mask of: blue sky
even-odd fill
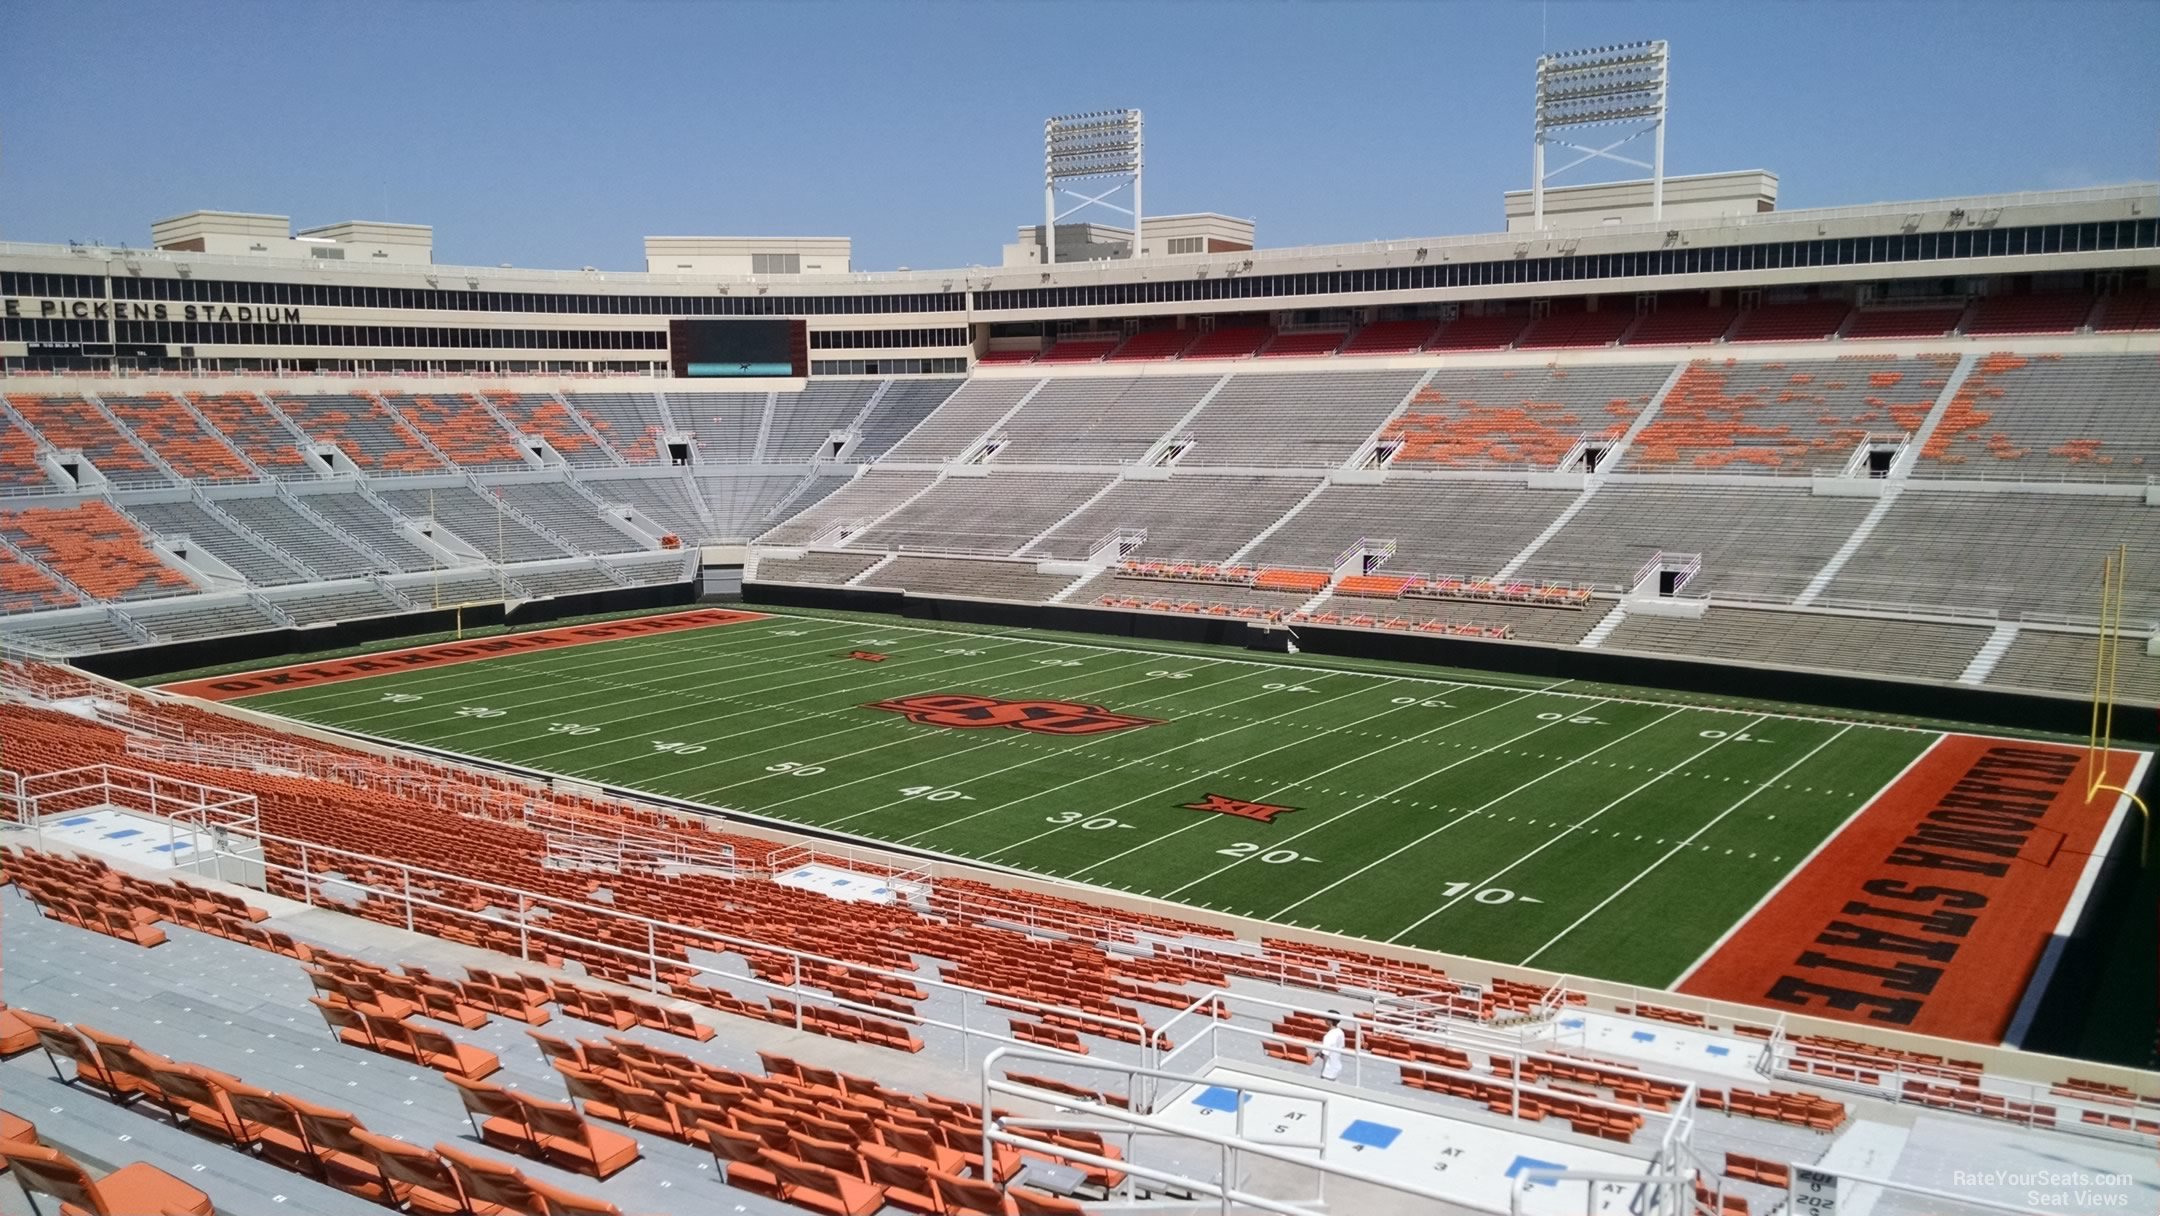
[[[1489,231],[1499,226],[1501,191],[1528,185],[1532,66],[1539,51],[1664,36],[1674,45],[1669,173],[1764,167],[1780,173],[1786,208],[2160,178],[2160,3],[1535,3],[841,3],[337,3],[114,4],[7,0],[0,24],[0,240],[146,242],[151,219],[200,207],[289,213],[299,227],[353,218],[433,223],[439,263],[638,268],[645,233],[852,235],[858,269],[994,264],[1016,225],[1040,220],[1040,119],[1052,113],[1136,104],[1147,114],[1149,212],[1213,210],[1256,218],[1263,246]]]

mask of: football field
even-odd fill
[[[1229,649],[1199,653],[809,616],[761,615],[709,627],[341,678],[231,700],[293,719],[1262,919],[1554,970],[1661,986],[1673,983],[1788,874],[1941,736],[1934,731],[1670,703],[1494,677],[1476,682],[1280,662]]]

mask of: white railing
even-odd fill
[[[267,889],[273,874],[297,883],[302,903],[351,912],[341,894],[387,901],[402,914],[405,928],[421,933],[422,912],[488,925],[517,936],[517,957],[539,963],[552,947],[567,955],[604,954],[643,971],[651,992],[666,993],[661,973],[693,973],[695,982],[784,994],[796,1003],[795,1027],[804,1029],[803,1001],[912,1027],[937,1029],[959,1035],[962,1054],[970,1054],[974,1038],[1018,1046],[1020,1041],[994,1026],[999,1017],[970,1007],[993,996],[1027,1014],[1079,1019],[1146,1042],[1150,1031],[1143,1020],[1114,1018],[1005,993],[991,993],[918,972],[896,971],[771,943],[651,919],[606,906],[553,897],[335,847],[267,834],[261,857],[219,850],[219,879],[236,880],[222,865],[226,858],[247,863],[238,877]],[[804,981],[804,969],[837,968],[852,976],[917,986],[950,996],[960,1012],[957,1022],[856,1002]],[[699,948],[716,955],[733,951],[783,957],[791,969],[791,981],[782,983],[660,954],[663,939],[695,938]],[[623,935],[616,940],[601,940],[547,927],[549,909],[597,921]],[[490,907],[482,911],[430,898],[429,891],[452,886],[487,893]],[[339,877],[319,877],[313,866],[329,861]],[[298,864],[273,859],[272,849],[297,854]],[[620,944],[644,936],[644,948]],[[395,880],[392,886],[376,879],[386,873]]]

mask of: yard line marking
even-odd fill
[[[1412,736],[1400,738],[1382,747],[1340,762],[1312,775],[1318,777],[1349,764],[1356,763],[1406,743],[1414,742],[1441,731],[1539,695],[1537,691],[1530,691],[1475,711]],[[1181,833],[1208,824],[1209,820],[1202,817],[1143,844],[1102,859],[1066,876],[1076,877],[1111,861],[1117,860]],[[1399,786],[1394,789],[1365,801],[1351,811],[1342,813],[1313,825],[1283,840],[1279,844],[1285,845],[1319,827],[1337,820],[1356,810],[1391,797],[1406,787]],[[1247,859],[1241,858],[1212,873],[1160,894],[1160,898],[1171,898],[1189,887],[1212,878]],[[1301,783],[1293,782],[1280,785],[1261,795],[1256,801],[1264,801],[1296,786]],[[1394,709],[1412,708],[1409,706],[1398,706]],[[1456,763],[1467,762],[1472,756]],[[1545,725],[1556,725],[1559,723],[1549,723]]]
[[[449,667],[386,671],[376,675],[282,693],[275,690],[236,700],[250,702],[269,697],[291,697],[264,711],[298,717],[296,710],[313,709],[319,704],[338,704],[357,690],[342,685],[370,685],[380,678],[401,677],[396,686],[401,690],[431,690],[442,684],[452,684],[460,690],[486,687],[529,676],[542,659],[554,659],[564,666],[547,670],[550,676],[591,667],[601,670],[628,655],[646,655],[653,649],[640,643],[685,642],[684,635],[656,635],[618,639],[582,647],[507,653],[499,657],[455,665],[472,667],[490,674],[457,682]],[[791,650],[804,643],[800,638],[783,639],[772,650]],[[605,651],[571,657],[564,650]],[[663,666],[691,660],[673,657]],[[693,644],[700,655],[710,652]],[[822,633],[811,644],[831,635]],[[325,694],[318,703],[314,694]],[[670,648],[679,655],[681,646]],[[762,648],[753,654],[770,653]]]
[[[1811,759],[1851,730],[1848,724],[1826,738],[1783,770],[1759,783],[1740,798],[1658,858],[1545,943],[1519,961],[1518,965],[1525,966],[1598,914],[1618,898],[1669,860],[1692,845],[1700,837],[1772,785]]]
[[[1471,886],[1385,940],[1391,944],[1468,898],[1474,892],[1483,888],[1644,790],[1729,742],[1746,730],[1768,719],[1769,715],[1763,713],[1741,731],[1727,733],[1688,757],[1657,773],[1628,791]]]
[[[1309,671],[1369,678],[1385,678],[1457,688],[1481,688],[1513,692],[1526,691],[1526,685],[1502,683],[1496,680],[1455,679],[1324,666],[1317,664],[1290,664],[1259,660],[1226,658],[1222,661],[1265,667],[1286,671]],[[1748,716],[1765,711],[1614,695],[1557,691],[1561,685],[1578,682],[1570,678],[1549,686],[1552,695],[1588,701],[1642,705],[1663,708],[1674,706],[1730,716]],[[1938,728],[1825,717],[1777,711],[1766,716],[1839,725],[1850,722],[1870,728],[1915,733],[1937,733]],[[1074,648],[1119,652],[1190,656],[1194,652],[1137,648],[1074,642]],[[963,637],[1022,636],[1027,632],[1057,632],[1044,630],[972,631],[933,629],[925,631]],[[834,618],[779,612],[770,614],[775,618],[810,621]],[[1541,693],[1545,688],[1527,688]],[[1980,736],[1995,738],[2012,738],[2008,736]]]
[[[762,747],[724,759],[729,760],[742,759],[785,748],[805,747],[820,740],[865,731],[888,731],[908,724],[903,719],[877,716],[837,730],[798,739],[787,739],[768,747]],[[835,756],[817,758],[809,763],[828,766],[854,757],[890,747],[937,737],[913,732],[903,732],[891,740]],[[701,801],[714,794],[786,775],[768,772],[700,792],[692,797]],[[1124,663],[1112,667],[1095,669],[1099,672],[1128,671],[1135,663]],[[862,707],[852,704],[824,714],[837,714]],[[687,772],[725,761],[717,760],[683,771]],[[1127,685],[1121,684],[1103,691],[1110,691]],[[751,730],[743,735],[752,735],[760,732]]]
[[[1711,957],[1750,920],[1762,910],[1793,878],[1806,869],[1825,848],[1863,815],[1885,791],[1891,789],[1949,737],[1947,733],[1938,732],[1937,737],[1878,790],[1854,809],[1836,829],[1826,834],[1801,858],[1743,915],[1738,918],[1667,987],[1676,991]]]
[[[806,798],[827,795],[835,790],[866,781],[887,779],[913,768],[958,758],[990,746],[1016,742],[996,732],[990,732],[990,737],[954,752],[944,753],[832,786],[823,786],[800,795],[760,807],[759,814]],[[1068,756],[1096,743],[1110,741],[1115,735],[1103,734],[1071,747],[1048,751],[1004,767],[965,777],[941,778],[939,783],[957,788],[970,782],[983,780],[1054,758]],[[914,801],[904,797],[832,820],[813,821],[819,826],[828,827]],[[1137,702],[1127,708],[1152,707],[1177,696],[1216,687],[1213,683],[1185,688],[1152,701]],[[1093,697],[1155,679],[1149,675],[1081,695]]]
[[[666,713],[681,713],[686,702],[720,705],[733,703],[732,699],[710,696],[691,688],[674,688],[663,682],[611,681],[599,675],[576,677],[581,683],[615,689],[616,695],[606,705],[610,708],[627,704],[648,704],[657,699],[663,702],[658,708],[603,717],[582,714],[580,704],[573,700],[569,710],[589,719],[586,725],[617,726]],[[538,708],[539,716],[505,721],[480,721],[471,726],[429,736],[435,740],[461,739],[472,736],[482,739],[528,725],[546,715],[548,709],[570,697],[602,695],[588,689],[578,693],[524,702],[517,707],[522,711]],[[839,670],[798,680],[758,685],[749,691],[762,693],[840,679],[849,673]],[[586,743],[559,747],[552,755],[568,755],[620,742],[621,735],[596,737]],[[717,681],[697,688],[724,686],[742,680],[764,680],[767,673],[752,673],[745,676]],[[707,721],[717,721],[775,706],[754,704]],[[926,656],[893,664],[893,669],[936,657]],[[822,692],[778,704],[785,705],[821,696]],[[693,663],[707,661],[708,656],[694,656],[681,662]],[[622,697],[625,690],[638,690],[643,696]]]
[[[613,656],[617,663],[583,670],[522,669],[497,673],[488,679],[467,682],[445,690],[467,704],[481,703],[498,695],[521,696],[517,709],[542,712],[557,704],[595,695],[591,688],[666,688],[667,682],[702,674],[702,670],[677,671],[713,662],[715,654],[700,650],[685,654],[679,652],[653,662],[623,662],[652,656],[623,653]],[[340,722],[350,725],[403,719],[443,704],[438,700],[429,705],[395,704],[385,709],[341,717]],[[748,669],[804,658],[805,650],[791,638],[788,645],[754,652],[738,664]],[[710,679],[700,687],[722,687],[769,678],[765,671],[746,670],[737,674]],[[535,685],[560,688],[554,695],[526,696]],[[649,681],[614,678],[661,672]],[[507,723],[488,723],[476,729],[493,729]],[[810,644],[814,649],[829,643],[821,639]],[[364,705],[372,703],[356,699],[345,704]],[[271,708],[266,712],[284,712],[281,706]],[[393,691],[405,691],[407,686],[400,683]],[[351,685],[365,681],[344,681]]]
[[[1312,740],[1306,739],[1290,741],[1254,754],[1246,756],[1200,774],[1198,779],[1203,780],[1222,775],[1232,768],[1251,763],[1273,754]],[[1102,810],[1119,810],[1145,802],[1191,783],[1191,778],[1186,778],[1108,807]],[[1074,824],[1065,823],[1046,831],[1039,832],[1004,846],[1005,849],[1016,849],[1068,830]],[[1076,879],[1078,875],[1095,868],[1110,859],[1105,858],[1069,873],[1061,874],[1054,871],[1043,871],[1061,878]],[[1337,730],[1345,729],[1360,722],[1384,715],[1402,707],[1392,706],[1387,709],[1321,733],[1320,737]],[[1331,704],[1344,698],[1338,696],[1323,704]]]
[[[1560,765],[1542,772],[1517,786],[1478,806],[1463,811],[1439,827],[1300,898],[1267,918],[1273,920],[1452,828],[1468,821],[1535,785],[1639,734],[1685,711],[1686,707],[1674,707],[1669,712]],[[1563,724],[1566,719],[1547,723],[1435,770],[1408,784],[1414,785],[1441,775],[1453,768],[1499,750],[1521,738]],[[1285,839],[1285,844],[1335,821],[1329,820],[1311,826]]]
[[[1256,726],[1309,709],[1318,709],[1364,690],[1353,688],[1338,696],[1321,701],[1298,705],[1270,717],[1227,728],[1214,734],[1204,736],[1140,757],[1126,761],[1096,773],[1089,774],[988,807],[969,815],[903,837],[894,843],[908,844],[934,832],[945,830],[971,820],[1051,793],[1132,767],[1185,748],[1214,741]],[[1238,704],[1267,695],[1274,690],[1262,688],[1248,695],[1223,703],[1227,705]],[[1119,809],[1141,800],[1136,798],[1107,809]],[[1031,842],[1039,836],[1016,842],[1008,848]],[[1206,775],[1215,775],[1234,765],[1227,765]],[[1164,789],[1175,788],[1174,784]],[[1177,784],[1185,784],[1183,779]]]
[[[706,730],[711,724],[753,713],[773,713],[801,703],[837,693],[853,697],[863,688],[877,688],[896,681],[901,670],[915,664],[939,662],[947,657],[942,655],[926,655],[880,665],[879,672],[863,681],[776,702],[762,702],[684,724],[684,732]],[[733,703],[725,699],[709,697],[689,689],[663,689],[653,685],[652,690],[671,702],[640,713],[594,720],[591,724],[604,726],[619,725],[663,714],[683,714],[686,702],[719,705]],[[779,726],[794,725],[843,712],[852,705],[839,709],[795,714],[787,722],[777,722],[716,737],[713,741],[742,739]],[[825,674],[761,687],[753,691],[763,693],[857,677],[853,669],[839,667]],[[610,738],[596,738],[587,743],[561,748],[551,754],[561,756],[621,742],[620,735]],[[958,671],[980,666],[998,664],[1034,651],[1021,651],[1016,654],[999,653],[947,670]],[[650,753],[639,753],[568,772],[575,776],[650,757]],[[759,748],[747,753],[731,753],[690,769],[676,770],[677,775],[758,752]],[[492,723],[478,729],[487,734],[502,729],[508,724]],[[985,643],[986,648],[1006,643]],[[634,684],[628,687],[648,687]]]

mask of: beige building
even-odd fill
[[[1680,223],[1758,215],[1776,210],[1778,176],[1764,169],[1665,178],[1662,221]],[[1646,223],[1651,221],[1651,183],[1648,179],[1545,188],[1544,207],[1547,229],[1595,228],[1610,225]],[[1525,189],[1505,192],[1506,232],[1532,231],[1532,191]]]
[[[161,250],[221,255],[313,259],[399,265],[432,264],[432,228],[428,225],[349,220],[292,233],[290,218],[282,215],[200,210],[153,222],[151,229],[152,246]]]
[[[644,240],[647,273],[742,276],[841,274],[850,273],[852,240],[846,237],[647,236]]]

